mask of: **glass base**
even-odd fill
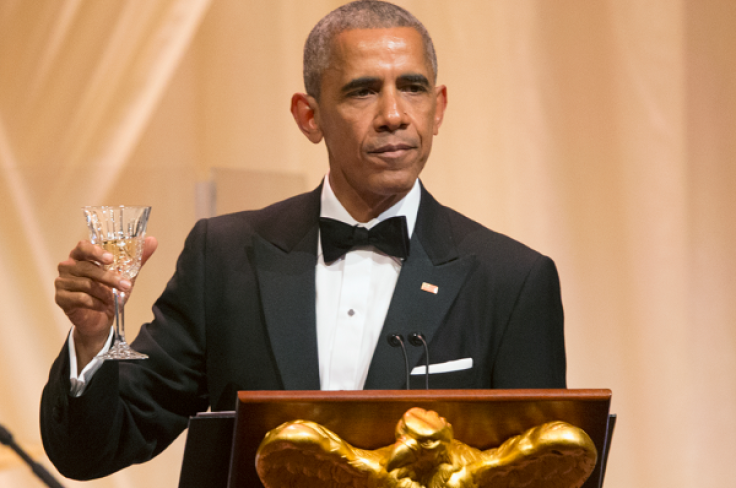
[[[134,350],[125,342],[117,342],[104,354],[99,356],[100,359],[107,360],[128,360],[147,359],[148,357],[146,354],[140,353]]]

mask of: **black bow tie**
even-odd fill
[[[398,258],[405,259],[409,256],[409,238],[405,216],[387,218],[370,229],[358,226],[354,226],[329,218],[320,218],[319,222],[322,248],[325,262],[330,263],[340,258],[354,247],[371,245],[387,254]]]

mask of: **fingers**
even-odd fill
[[[143,267],[155,251],[157,249],[158,243],[156,238],[152,236],[145,237],[141,261],[141,268]],[[129,297],[132,290],[132,287],[135,283],[138,276],[137,274],[132,280],[131,288],[127,292],[126,297]]]
[[[75,261],[87,261],[104,265],[111,264],[113,260],[112,254],[106,251],[101,247],[92,243],[87,240],[82,240],[77,245],[70,253],[69,257]],[[142,265],[146,262],[156,250],[158,245],[157,239],[151,235],[144,238],[144,246],[142,256]]]
[[[75,261],[87,261],[95,263],[99,263],[105,265],[113,263],[113,257],[111,253],[107,252],[101,247],[93,244],[88,240],[81,240],[70,253],[69,258]]]
[[[102,248],[86,240],[81,240],[70,253],[68,258],[58,265],[59,276],[55,279],[55,301],[76,325],[91,322],[100,323],[101,317],[92,322],[89,313],[93,312],[111,317],[114,309],[114,302],[111,288],[115,288],[126,293],[126,299],[132,290],[133,282],[123,279],[116,272],[104,270],[104,265],[113,263],[113,256]],[[147,237],[144,242],[142,265],[146,262],[156,250],[158,243],[154,237]],[[83,320],[74,319],[83,315]]]
[[[113,301],[111,288],[115,287],[124,291],[128,291],[132,284],[122,279],[116,273],[107,271],[100,265],[112,263],[112,256],[101,248],[84,239],[71,251],[69,257],[58,265],[59,276],[55,279],[55,300],[68,316],[78,315],[80,310],[100,312],[111,316],[113,307]]]
[[[112,292],[110,288],[118,285],[119,280],[117,276],[109,277],[110,273],[106,272],[97,265],[87,262],[75,262],[70,259],[59,264],[59,277],[55,279],[56,299],[57,304],[65,310],[78,307],[101,311],[105,311],[112,302]]]
[[[144,241],[144,245],[142,257],[142,264],[143,266],[155,251],[157,249],[158,243],[156,238],[152,236],[147,236]]]
[[[101,248],[87,241],[80,241],[76,247],[72,250],[68,259],[58,264],[59,279],[75,282],[80,286],[85,287],[80,282],[86,280],[93,280],[109,287],[114,287],[126,292],[130,290],[131,286],[130,282],[121,278],[117,273],[105,270],[101,265],[112,263],[112,255]],[[70,283],[64,289],[76,290]],[[76,291],[84,291],[82,287]]]

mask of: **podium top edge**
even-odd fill
[[[242,403],[273,401],[341,402],[346,401],[378,402],[393,401],[399,402],[424,401],[515,401],[611,401],[612,391],[608,389],[515,389],[503,390],[480,389],[476,390],[365,390],[343,391],[321,391],[317,390],[301,391],[294,390],[284,391],[238,391],[238,401]]]

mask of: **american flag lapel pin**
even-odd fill
[[[434,294],[438,294],[438,286],[425,282],[423,282],[421,286],[421,290]]]

